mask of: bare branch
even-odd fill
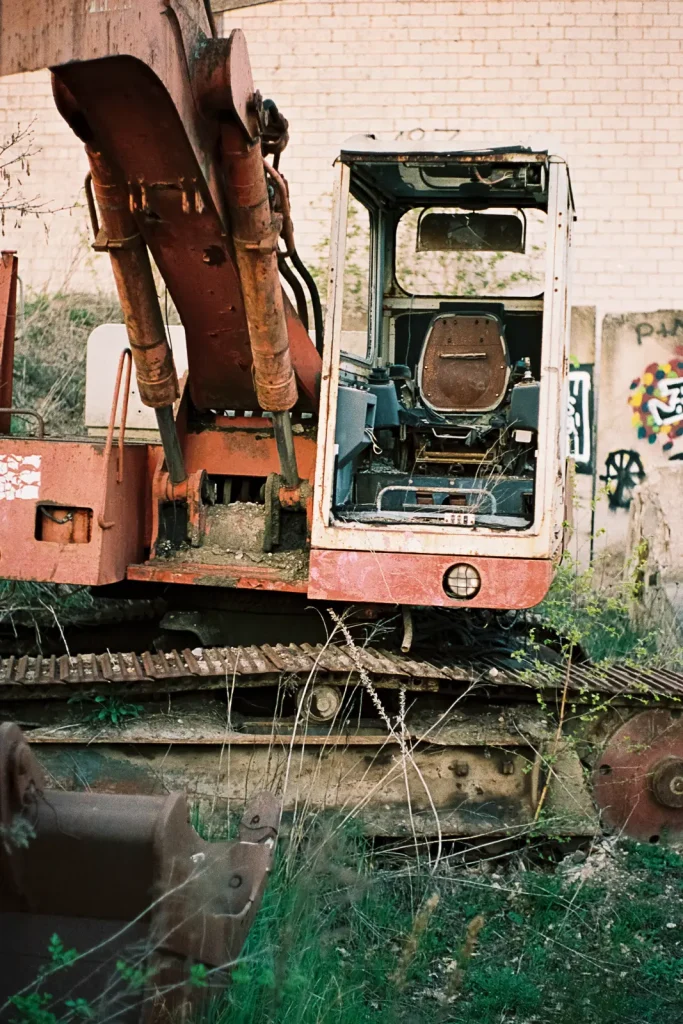
[[[39,216],[56,212],[66,207],[56,207],[34,195],[26,194],[24,190],[24,178],[30,177],[30,160],[42,151],[36,143],[34,129],[35,120],[33,120],[26,126],[17,125],[16,129],[0,140],[0,225],[5,226],[6,215],[13,214],[17,218],[15,224],[26,215]]]

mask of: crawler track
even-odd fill
[[[566,686],[573,699],[581,700],[596,692],[616,699],[651,698],[677,701],[683,698],[683,674],[663,670],[649,671],[618,665],[600,669],[587,664],[573,664],[569,670],[558,664],[513,659],[507,654],[482,655],[481,651],[426,659],[375,648],[328,645],[265,645],[241,647],[213,647],[142,653],[126,652],[47,657],[11,656],[0,660],[0,701],[43,699],[68,699],[76,690],[92,690],[143,697],[166,693],[225,689],[227,681],[239,687],[277,685],[286,680],[303,683],[313,675],[319,680],[342,684],[364,675],[377,687],[418,691],[475,692],[482,696],[502,695],[507,691],[524,700],[540,690],[555,691]]]
[[[20,723],[55,786],[98,791],[156,793],[183,787],[209,808],[241,806],[260,789],[270,789],[282,796],[286,815],[325,811],[361,816],[366,832],[383,836],[442,833],[453,837],[508,836],[546,828],[538,824],[541,811],[551,835],[592,835],[601,827],[592,798],[592,772],[602,773],[611,737],[637,717],[654,714],[651,740],[683,764],[683,729],[678,710],[683,693],[683,675],[667,671],[641,671],[621,664],[602,669],[587,663],[570,665],[475,649],[429,657],[361,646],[264,644],[259,646],[194,648],[163,652],[115,652],[57,657],[6,657],[0,663],[0,717]],[[652,819],[654,835],[664,828],[683,835],[683,810],[654,803],[641,824],[643,835]],[[329,722],[310,719],[304,700],[314,687],[336,691],[339,708]],[[118,704],[133,709],[121,725],[98,711]],[[628,815],[617,825],[628,834]],[[610,796],[597,808],[610,812]],[[653,800],[648,782],[642,800]]]

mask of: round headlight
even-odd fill
[[[481,577],[479,573],[473,566],[466,563],[458,563],[450,568],[446,573],[444,579],[444,589],[449,596],[458,599],[471,599],[479,592],[481,585]]]

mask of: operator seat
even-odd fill
[[[417,385],[422,403],[427,408],[440,414],[490,412],[498,407],[505,397],[511,370],[509,356],[501,318],[489,313],[457,313],[437,314],[431,321],[424,340],[417,373]]]

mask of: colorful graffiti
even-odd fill
[[[628,403],[633,409],[632,424],[636,429],[638,438],[646,440],[650,444],[656,443],[658,437],[662,439],[664,451],[670,452],[673,448],[676,439],[683,436],[683,351],[679,350],[667,363],[652,363],[647,366],[642,376],[632,381]]]

